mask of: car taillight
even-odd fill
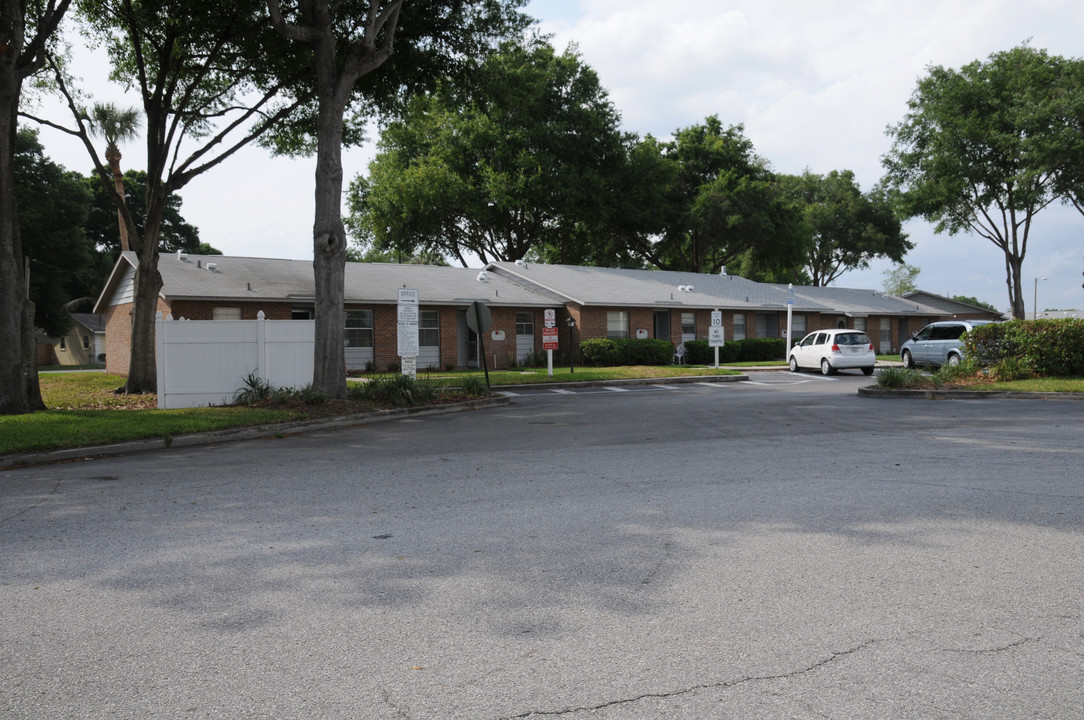
[[[873,342],[869,343],[868,348],[869,351],[873,351],[875,349],[872,343]]]
[[[834,353],[839,353],[840,351],[838,344],[833,344],[830,350]]]

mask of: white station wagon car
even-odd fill
[[[874,347],[869,337],[862,331],[851,329],[831,329],[811,332],[793,347],[789,354],[789,367],[792,372],[797,372],[801,369],[819,369],[822,374],[831,375],[840,369],[860,369],[865,375],[873,374],[876,358]]]

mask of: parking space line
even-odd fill
[[[616,392],[629,392],[629,389],[620,387],[609,386],[605,386],[604,389],[609,391]]]

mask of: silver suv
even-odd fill
[[[947,364],[953,366],[957,365],[962,361],[961,336],[975,327],[993,322],[988,320],[956,320],[931,323],[914,335],[901,346],[900,357],[905,366],[911,368],[917,365],[939,366]]]

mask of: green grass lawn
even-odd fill
[[[152,395],[115,395],[113,391],[125,383],[122,377],[100,373],[41,374],[39,378],[43,399],[49,410],[24,415],[0,416],[0,455],[17,454],[106,444],[148,438],[166,438],[184,434],[286,421],[305,417],[304,412],[243,407],[215,407],[169,410],[155,410],[156,398]]]

